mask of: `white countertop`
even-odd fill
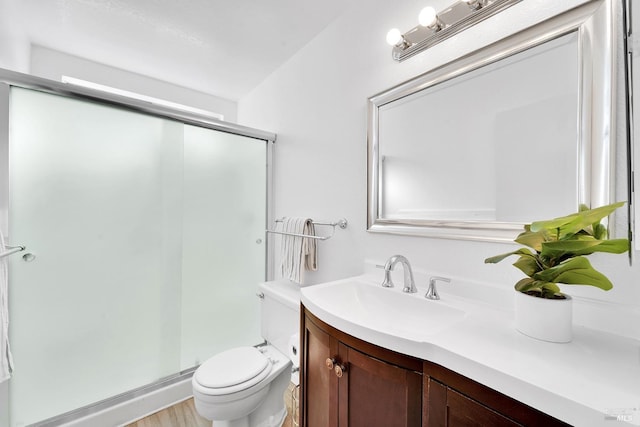
[[[425,324],[438,322],[432,318],[425,322],[415,318],[403,319],[401,309],[388,310],[373,306],[374,315],[363,315],[361,307],[346,307],[322,296],[330,289],[354,283],[379,287],[383,275],[379,272],[303,288],[301,292],[301,301],[310,312],[327,323],[353,336],[383,347],[439,364],[548,414],[575,426],[593,426],[640,425],[640,341],[605,333],[574,325],[574,341],[564,344],[549,343],[528,337],[515,330],[513,306],[502,301],[497,305],[447,293],[447,285],[438,286],[441,301],[424,301],[428,304],[440,304],[464,311],[465,315],[446,326]],[[427,287],[420,287],[417,294],[403,294],[400,285],[393,288],[379,288],[384,292],[389,292],[388,305],[397,304],[422,304]],[[392,318],[385,319],[387,311]],[[408,299],[421,298],[420,302]]]

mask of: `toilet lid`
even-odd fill
[[[210,358],[199,367],[194,374],[196,381],[204,387],[217,389],[231,387],[242,384],[246,388],[263,379],[265,375],[262,375],[271,365],[267,357],[262,354],[259,350],[253,347],[238,347],[220,353]]]

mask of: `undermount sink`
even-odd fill
[[[403,293],[399,285],[393,288],[384,288],[379,284],[361,277],[357,277],[320,285],[302,288],[303,303],[310,308],[321,311],[330,316],[371,330],[420,342],[427,336],[432,335],[450,327],[464,319],[466,311],[452,306],[445,302],[426,299],[422,290],[414,294]]]

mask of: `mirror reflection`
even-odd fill
[[[378,111],[379,147],[379,216],[384,219],[413,219],[459,221],[490,221],[524,223],[540,218],[552,218],[576,210],[578,205],[579,111],[579,80],[577,36],[574,32],[381,106]]]

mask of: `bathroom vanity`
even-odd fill
[[[431,301],[424,297],[427,290],[422,279],[417,280],[419,292],[412,294],[403,293],[401,287],[382,288],[380,274],[370,274],[303,288],[301,294],[301,425],[309,427],[344,426],[564,426],[568,425],[597,426],[620,416],[632,425],[637,425],[636,408],[640,398],[637,382],[640,377],[640,367],[637,360],[640,342],[574,325],[574,342],[566,344],[547,343],[525,336],[514,329],[511,294],[489,296],[493,304],[472,294],[491,294],[476,283],[452,283],[458,293],[447,293],[443,285],[441,301]]]
[[[316,317],[303,306],[301,319],[303,331],[301,425],[310,427],[319,426],[414,426],[464,426],[468,425],[503,426],[566,426],[567,424],[439,365],[380,347],[354,337],[330,326]]]

